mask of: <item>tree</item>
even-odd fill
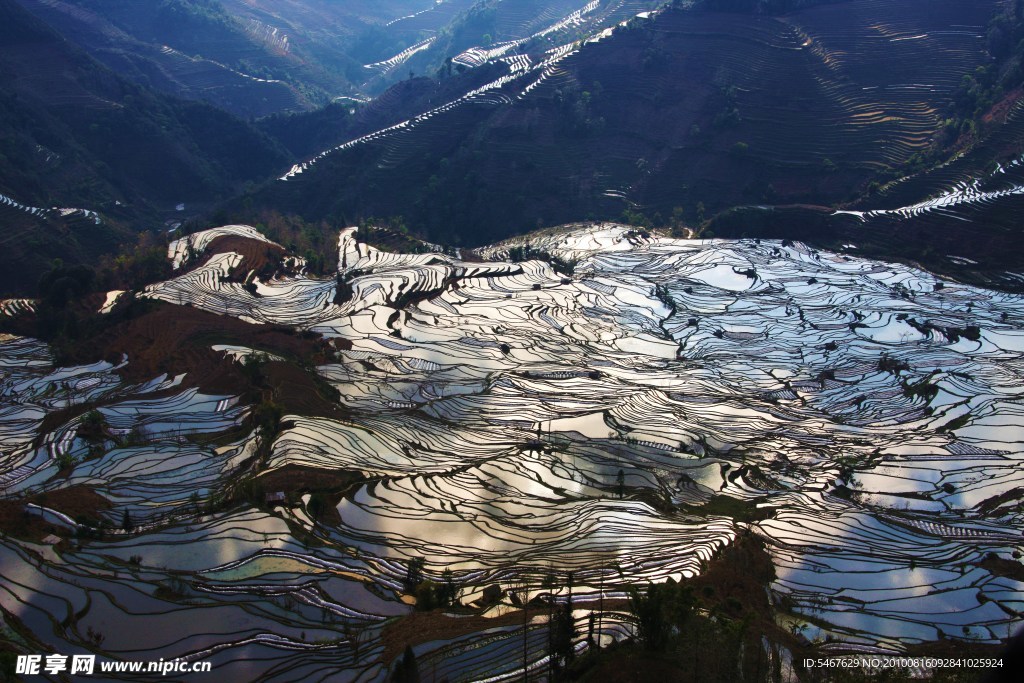
[[[68,452],[64,452],[57,455],[56,460],[60,470],[64,470],[72,467],[76,464],[76,460],[72,454]]]
[[[91,291],[96,278],[93,268],[83,265],[65,266],[62,260],[58,258],[53,261],[51,269],[40,278],[38,285],[38,289],[40,296],[40,306],[55,309],[64,309],[70,301],[77,299]]]
[[[430,611],[439,605],[442,588],[432,581],[428,580],[424,580],[418,584],[415,590],[416,604],[417,611]]]
[[[517,575],[517,579],[512,582],[509,588],[508,593],[514,605],[517,603],[522,607],[523,612],[522,645],[522,656],[523,678],[524,682],[528,680],[528,638],[530,621],[529,612],[529,579],[527,574],[524,572]]]
[[[574,640],[578,633],[575,627],[575,619],[573,614],[572,597],[572,590],[574,586],[574,572],[568,572],[566,579],[568,593],[566,602],[556,610],[551,627],[551,652],[554,669],[557,671],[563,663],[568,664],[574,658]]]
[[[552,625],[552,637],[551,652],[554,669],[557,671],[563,664],[571,661],[574,654],[574,647],[573,642],[578,633],[575,627],[575,621],[572,611],[571,602],[560,606],[555,612]]]
[[[314,522],[318,521],[323,515],[327,509],[327,500],[323,493],[318,492],[311,495],[307,506],[310,516]]]
[[[619,469],[616,477],[617,483],[617,494],[620,499],[624,497],[624,483],[625,477],[623,469]]]
[[[419,683],[420,679],[417,662],[411,647],[407,645],[401,658],[395,667],[391,677],[391,683]]]
[[[262,369],[267,361],[267,356],[262,353],[252,353],[245,356],[241,364],[241,368],[243,373],[250,383],[256,386],[263,386],[263,380]]]
[[[127,533],[129,533],[134,529],[134,525],[129,512],[128,509],[123,510],[121,529]]]
[[[411,558],[407,566],[407,571],[405,579],[405,587],[408,592],[413,592],[423,581],[423,573],[425,562],[422,557]]]
[[[100,430],[106,423],[105,417],[103,415],[99,410],[94,409],[83,415],[82,425],[92,430]]]
[[[454,583],[453,574],[450,568],[446,568],[442,574],[442,582],[438,587],[438,603],[444,607],[449,607],[453,606],[456,600],[457,589]]]
[[[669,638],[671,626],[668,620],[665,599],[666,587],[653,584],[649,584],[645,592],[633,586],[628,589],[630,604],[630,608],[636,624],[638,638],[645,648],[652,651],[661,651],[667,646]]]
[[[547,597],[548,609],[548,642],[549,664],[549,679],[554,677],[555,669],[554,642],[554,598],[552,593],[557,586],[557,580],[554,572],[549,572],[544,579],[542,585],[549,592]]]

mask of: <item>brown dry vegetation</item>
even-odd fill
[[[346,416],[346,412],[337,403],[336,391],[313,371],[307,371],[291,363],[273,361],[265,364],[261,371],[266,385],[273,390],[274,401],[283,407],[286,413],[294,413],[312,417],[324,417],[334,419],[340,419]]]
[[[206,263],[214,256],[222,253],[235,252],[242,256],[243,260],[236,266],[235,271],[243,276],[251,270],[264,277],[274,275],[286,253],[284,249],[277,245],[246,237],[235,235],[222,235],[211,241],[202,255],[191,268],[196,268]]]
[[[43,494],[38,494],[28,499],[28,502],[54,509],[64,513],[73,518],[86,517],[98,519],[102,511],[113,507],[110,501],[89,487],[83,486],[71,486],[66,488],[50,491]]]
[[[128,355],[129,363],[118,371],[127,382],[145,382],[163,373],[173,376],[183,372],[188,373],[183,383],[214,393],[238,393],[248,387],[248,381],[242,374],[239,365],[210,347],[215,344],[239,344],[312,364],[323,359],[324,346],[318,337],[297,333],[289,329],[247,323],[232,317],[213,314],[190,307],[164,303],[156,303],[140,316],[125,320],[100,330],[89,339],[81,340],[69,353],[68,362],[85,363],[101,359],[119,362],[123,353]]]
[[[391,622],[384,627],[382,634],[384,649],[381,656],[381,661],[389,663],[402,654],[405,647],[438,640],[450,640],[460,636],[502,626],[522,624],[525,618],[522,611],[510,612],[500,617],[490,618],[479,616],[462,616],[456,617],[446,616],[443,609],[437,609],[430,612],[412,612]],[[529,610],[528,618],[547,613],[547,608]]]

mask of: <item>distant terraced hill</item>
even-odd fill
[[[400,52],[382,53],[365,67],[368,71],[368,79],[363,85],[364,91],[374,93],[409,72],[430,74],[464,70],[507,56],[541,52],[586,36],[595,35],[640,13],[654,9],[663,4],[657,0],[615,0],[606,2],[579,0],[517,0],[513,2],[479,0],[475,2],[451,2],[437,5],[436,9],[390,23],[386,27],[387,34],[407,47]],[[443,27],[437,24],[443,20],[446,6],[453,15]]]
[[[255,197],[256,202],[302,213],[307,217],[402,216],[408,224],[424,227],[432,239],[479,243],[535,227],[588,217],[618,217],[626,208],[666,222],[677,206],[690,221],[737,204],[837,203],[857,197],[872,178],[896,173],[932,142],[961,78],[988,60],[984,33],[997,1],[947,3],[853,0],[822,5],[779,16],[669,8],[653,17],[636,17],[611,35],[554,51],[506,56],[507,75],[483,91],[322,155]]]
[[[0,0],[0,79],[3,85],[4,162],[0,190],[24,203],[48,206],[55,202],[94,208],[97,202],[149,200],[159,202],[201,201],[224,195],[243,181],[260,179],[284,162],[283,154],[243,122],[212,107],[161,96],[117,77],[9,0]]]
[[[379,94],[411,73],[432,74],[477,66],[489,58],[516,51],[524,44],[554,46],[576,37],[595,32],[658,5],[658,0],[617,0],[610,2],[575,0],[518,0],[509,3],[490,0],[391,0],[387,2],[303,0],[270,3],[239,0],[163,0],[153,3],[124,2],[120,0],[17,0],[22,5],[119,74],[135,82],[184,98],[205,101],[247,118],[309,110],[332,101],[362,101]]]
[[[820,206],[740,207],[713,218],[707,230],[720,237],[770,237],[806,240],[823,247],[857,249],[857,253],[913,261],[935,272],[951,275],[965,282],[1015,291],[1024,289],[1020,251],[1020,217],[1024,208],[1024,106],[1017,91],[1008,94],[1000,119],[988,122],[992,130],[980,143],[946,163],[887,184],[861,199],[849,210],[838,211]]]

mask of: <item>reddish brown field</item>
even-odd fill
[[[464,635],[495,627],[521,624],[525,621],[522,611],[514,611],[500,617],[490,618],[478,616],[450,617],[445,615],[441,609],[428,612],[413,612],[390,623],[383,630],[384,651],[381,656],[381,661],[388,663],[400,656],[406,647],[437,640],[448,640]],[[530,609],[528,618],[547,613],[546,608]]]
[[[185,384],[213,393],[237,393],[249,385],[239,365],[210,347],[215,344],[235,344],[248,346],[296,360],[314,363],[323,360],[326,349],[319,338],[295,332],[289,329],[247,323],[235,318],[208,313],[191,307],[162,303],[138,317],[120,322],[103,330],[90,339],[76,345],[69,361],[85,363],[101,359],[119,363],[122,355],[127,353],[129,362],[119,372],[127,382],[144,382],[164,373],[172,376],[186,372]]]
[[[286,253],[282,247],[250,238],[233,235],[223,235],[212,240],[205,250],[203,257],[197,260],[195,267],[205,264],[216,254],[231,252],[236,252],[244,258],[236,269],[243,276],[251,270],[260,273],[272,274]]]
[[[102,511],[109,509],[114,506],[107,499],[92,489],[84,486],[73,486],[52,491],[34,496],[27,501],[58,510],[74,518],[82,516],[98,519]]]

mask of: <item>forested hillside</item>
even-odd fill
[[[122,79],[86,55],[11,0],[0,1],[0,193],[10,199],[0,210],[27,215],[0,223],[0,237],[7,245],[2,256],[5,289],[32,290],[38,276],[34,268],[56,254],[44,247],[52,228],[47,217],[18,209],[15,205],[41,208],[68,207],[99,211],[103,218],[92,234],[78,237],[85,255],[114,249],[108,223],[137,228],[159,226],[161,215],[179,204],[210,204],[240,190],[246,182],[260,181],[287,164],[287,155],[273,141],[233,116],[208,105],[168,98]],[[20,226],[27,221],[33,228],[23,237]]]

